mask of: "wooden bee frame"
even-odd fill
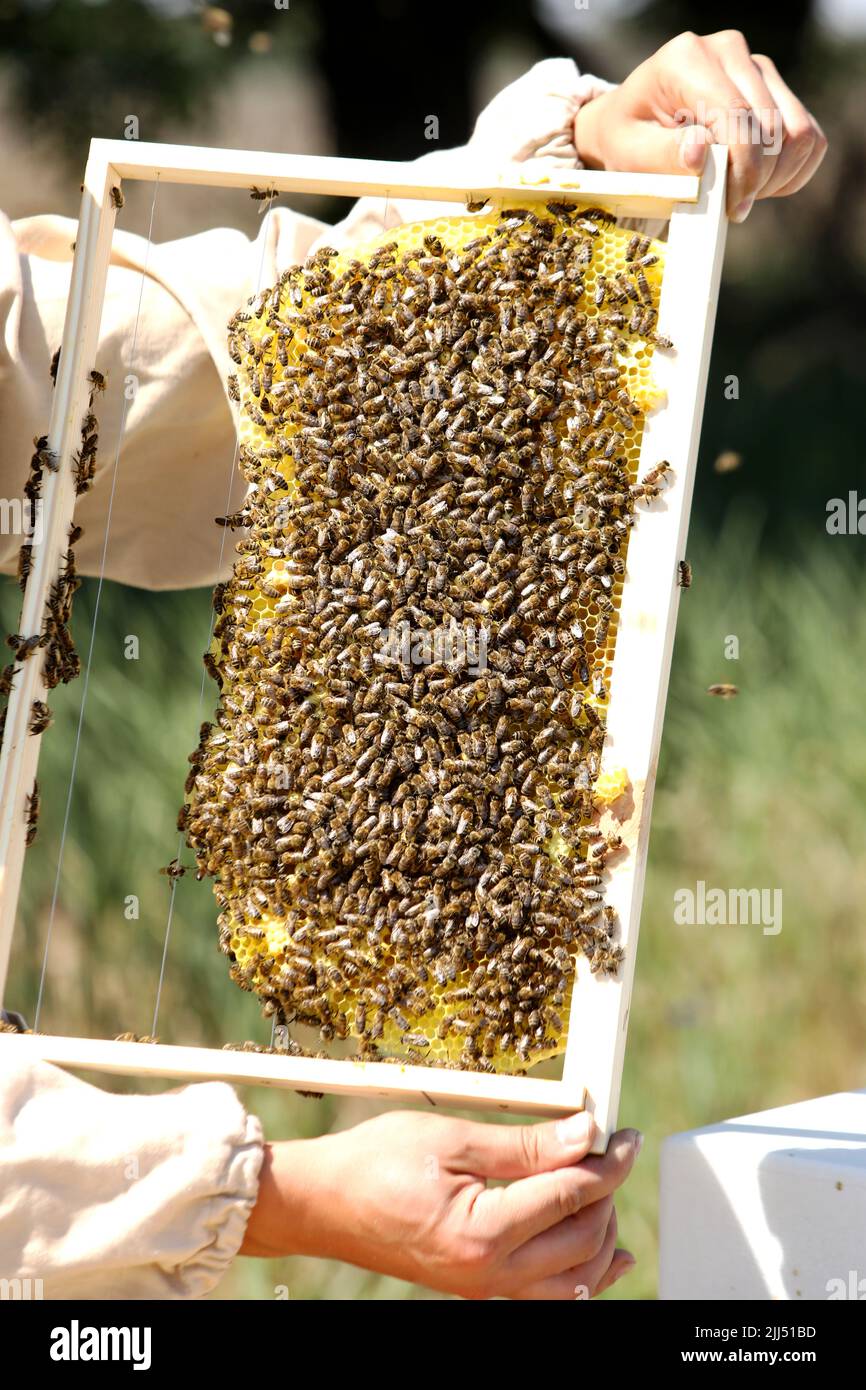
[[[0,1035],[7,1056],[38,1057],[62,1066],[122,1074],[248,1083],[459,1107],[479,1107],[542,1116],[592,1109],[599,1131],[596,1150],[603,1151],[616,1122],[648,845],[652,799],[678,606],[677,570],[684,553],[725,238],[726,147],[711,147],[703,177],[577,171],[541,182],[497,180],[486,170],[444,185],[418,183],[419,171],[402,164],[126,142],[93,140],[87,165],[61,355],[47,442],[60,466],[44,480],[42,542],[35,547],[24,599],[22,634],[39,634],[48,592],[59,574],[75,503],[73,455],[88,406],[88,374],[95,361],[116,210],[111,191],[127,180],[341,195],[387,195],[464,204],[468,200],[494,199],[525,205],[554,199],[605,208],[620,218],[660,218],[670,221],[658,329],[674,341],[675,353],[653,356],[654,375],[670,402],[647,416],[642,439],[641,474],[663,457],[673,464],[672,481],[653,507],[654,517],[631,534],[617,636],[603,765],[627,768],[631,791],[621,830],[630,850],[610,869],[607,899],[618,911],[625,962],[617,979],[597,980],[580,960],[560,1081],[389,1063],[308,1058],[42,1035]],[[41,735],[27,732],[32,702],[45,696],[41,659],[32,658],[20,665],[11,694],[0,761],[0,1002],[5,984],[25,850],[26,799],[36,773]]]

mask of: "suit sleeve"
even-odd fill
[[[260,1121],[246,1112],[230,1086],[216,1082],[193,1085],[152,1097],[107,1093],[43,1062],[16,1065],[0,1074],[0,1270],[4,1278],[29,1279],[45,1299],[181,1299],[202,1297],[216,1285],[239,1250],[257,1194],[263,1149]]]

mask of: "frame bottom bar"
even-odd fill
[[[0,1058],[20,1062],[42,1060],[67,1068],[101,1071],[105,1073],[198,1081],[222,1080],[235,1084],[250,1084],[338,1095],[354,1095],[376,1100],[402,1100],[454,1108],[464,1106],[539,1117],[561,1117],[585,1108],[585,1088],[575,1088],[566,1082],[399,1064],[285,1056],[172,1045],[125,1042],[34,1034],[4,1034],[0,1036]]]

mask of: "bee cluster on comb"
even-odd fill
[[[231,579],[216,590],[214,642],[204,661],[221,689],[215,721],[203,725],[178,823],[221,904],[220,939],[236,982],[256,993],[279,1025],[313,1024],[324,1039],[355,1037],[360,1054],[515,1073],[563,1049],[577,955],[603,975],[619,968],[615,915],[604,899],[604,866],[622,843],[599,826],[599,777],[614,640],[629,535],[639,499],[658,495],[668,464],[636,479],[644,413],[659,401],[649,371],[654,348],[671,346],[655,332],[664,247],[619,227],[603,212],[553,203],[404,226],[355,254],[321,250],[239,311],[230,324],[231,394],[240,406],[240,461],[251,486],[242,512],[219,521],[245,530]]]

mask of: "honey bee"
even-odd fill
[[[662,460],[657,464],[642,478],[642,485],[646,487],[652,487],[658,484],[671,470],[671,464],[666,460]]]
[[[110,200],[116,210],[121,209],[124,205],[124,196],[119,186],[112,186],[110,190]]]
[[[29,848],[36,838],[40,805],[40,797],[38,785],[38,781],[34,780],[32,791],[26,799],[26,812],[25,816],[26,822],[25,846]]]
[[[575,206],[571,204],[557,201],[551,201],[546,204],[547,210],[554,216],[569,222],[576,212]]]
[[[255,201],[269,201],[279,196],[279,189],[268,187],[261,189],[256,186],[252,186],[249,191],[251,199]]]
[[[20,588],[24,591],[30,573],[32,560],[32,545],[26,543],[20,547],[19,553],[17,571],[17,577]]]
[[[625,260],[629,262],[644,255],[648,250],[650,243],[649,239],[639,234],[634,234],[630,240],[625,255]]]
[[[14,651],[17,662],[22,662],[26,660],[39,648],[44,645],[44,638],[38,634],[25,639],[22,634],[10,634],[6,639],[7,645]]]
[[[34,438],[35,453],[31,461],[31,468],[35,471],[46,467],[50,471],[57,472],[59,467],[59,461],[56,454],[49,447],[47,435]]]
[[[219,684],[222,685],[222,676],[216,659],[211,652],[206,652],[203,657],[203,662],[208,675]]]
[[[53,723],[53,714],[47,704],[39,700],[35,700],[32,706],[29,727],[30,732],[35,735],[41,734]]]
[[[171,882],[185,875],[187,868],[181,864],[178,858],[175,858],[166,866],[160,869],[159,873],[167,876]]]
[[[691,587],[692,581],[692,568],[687,560],[680,560],[678,567],[678,584],[680,587],[687,588]]]

